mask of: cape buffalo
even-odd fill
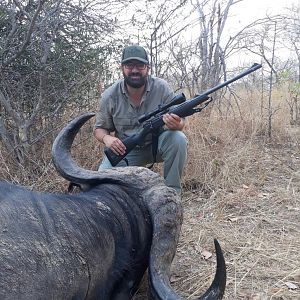
[[[84,187],[85,191],[73,195],[32,192],[24,188],[4,182],[0,183],[0,299],[26,300],[45,299],[75,299],[124,300],[132,298],[147,268],[149,272],[149,297],[153,299],[176,300],[181,298],[172,290],[169,281],[171,264],[176,250],[182,219],[182,208],[176,192],[166,186],[160,176],[145,168],[138,167],[118,168],[99,172],[86,170],[78,166],[71,157],[70,152],[73,141],[78,131],[87,120],[95,114],[87,113],[73,120],[57,136],[52,149],[53,161],[59,173],[66,179]],[[221,299],[225,289],[226,273],[224,260],[220,246],[216,240],[217,270],[212,284],[202,297],[197,299],[214,300]]]

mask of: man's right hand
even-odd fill
[[[120,139],[117,138],[108,134],[104,136],[102,140],[106,147],[110,149],[117,155],[124,155],[126,150],[126,148],[125,146]]]

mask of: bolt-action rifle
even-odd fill
[[[184,94],[176,95],[169,103],[165,105],[161,105],[155,110],[149,113],[143,115],[138,119],[140,123],[144,123],[142,129],[135,134],[126,138],[122,141],[126,148],[125,154],[121,155],[116,155],[111,149],[107,148],[104,151],[112,166],[116,166],[128,153],[138,145],[142,144],[145,138],[149,133],[153,132],[164,125],[163,119],[163,115],[167,113],[172,113],[181,117],[186,117],[194,114],[203,110],[212,100],[212,99],[209,95],[224,87],[241,78],[261,68],[260,64],[255,63],[249,68],[233,78],[222,83],[210,89],[204,93],[188,101],[187,102]],[[203,105],[197,108],[201,103]]]

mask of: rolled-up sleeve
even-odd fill
[[[104,93],[100,98],[98,108],[98,110],[96,114],[96,119],[95,128],[99,128],[108,130],[110,132],[114,132],[115,128],[113,120],[113,98],[109,96],[108,96]]]

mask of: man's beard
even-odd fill
[[[125,82],[127,85],[133,88],[139,88],[145,85],[146,84],[147,76],[143,76],[139,73],[132,73],[126,77],[124,73],[123,72]],[[131,78],[134,76],[139,76],[139,78]]]

